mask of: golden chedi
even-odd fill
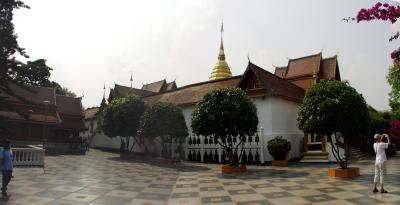
[[[210,80],[216,80],[231,77],[232,75],[232,74],[228,65],[226,61],[225,62],[225,57],[223,43],[222,35],[223,29],[223,24],[221,27],[221,40],[220,49],[218,57],[218,61],[214,67],[211,73]]]

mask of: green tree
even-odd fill
[[[387,80],[389,84],[391,87],[391,91],[389,94],[389,104],[392,110],[393,116],[394,118],[399,119],[400,119],[400,70],[399,68],[395,66],[391,66],[389,70],[389,74],[387,76]]]
[[[15,0],[1,0],[0,3],[0,96],[4,93],[8,95],[15,96],[12,92],[8,85],[8,83],[11,79],[7,73],[16,69],[21,66],[21,63],[15,58],[15,54],[19,54],[19,55],[24,57],[28,57],[25,53],[23,48],[19,46],[17,40],[17,36],[14,31],[13,18],[13,10],[21,8],[30,8],[21,1]],[[7,129],[7,120],[4,118],[0,118],[0,135],[5,136],[9,133]],[[0,108],[7,107],[9,110],[11,107],[3,97],[0,97]]]
[[[370,137],[377,133],[386,133],[389,131],[390,125],[390,117],[389,115],[388,117],[386,112],[380,112],[374,109],[373,107],[369,106],[368,107],[368,113],[370,121],[369,120],[369,125],[367,129],[367,135],[368,139],[374,140]]]
[[[237,154],[241,144],[243,147],[243,142],[246,136],[253,136],[257,131],[258,119],[256,106],[244,92],[238,88],[222,88],[210,92],[205,95],[200,102],[197,103],[192,114],[192,130],[196,135],[211,136],[218,138],[219,143],[224,149],[231,165],[237,165],[243,152],[242,148],[238,157]],[[234,143],[234,138],[238,138],[238,143]]]
[[[102,120],[101,124],[103,132],[110,138],[118,137],[119,136],[121,140],[121,148],[125,151],[131,151],[137,142],[140,146],[140,141],[137,132],[139,128],[140,123],[140,119],[145,110],[145,106],[143,100],[139,97],[134,95],[130,95],[125,97],[116,99],[111,102],[103,111],[101,120]],[[132,144],[130,144],[131,138],[133,138]]]
[[[328,136],[332,142],[332,135],[337,143],[332,143],[332,152],[334,156],[339,162],[341,168],[347,168],[350,151],[350,145],[349,140],[359,136],[365,132],[369,120],[366,102],[361,94],[360,94],[346,82],[336,81],[324,81],[324,80],[312,86],[307,90],[304,98],[299,110],[297,118],[298,127],[305,132]],[[340,155],[340,147],[344,148],[345,152],[344,159]],[[341,132],[341,136],[337,135]]]
[[[15,57],[15,53],[25,57],[29,57],[25,53],[24,49],[19,46],[17,40],[17,36],[14,32],[14,26],[12,21],[13,19],[13,10],[23,7],[24,8],[30,8],[21,1],[15,0],[2,0],[0,3],[0,78],[2,82],[8,77],[7,72],[11,70],[11,71],[19,67],[20,63]],[[2,83],[1,86],[5,86]]]
[[[46,64],[46,60],[44,59],[37,59],[39,60],[31,61],[27,61],[27,63],[20,66],[15,69],[10,71],[9,74],[11,77],[13,79],[24,84],[29,85],[45,86],[49,87],[51,83],[49,79],[51,73],[50,73],[53,69]]]
[[[152,140],[157,139],[155,138],[160,137],[162,149],[161,152],[164,157],[166,156],[165,149],[166,143],[170,143],[174,140],[179,142],[181,148],[183,139],[188,136],[188,131],[182,111],[178,107],[171,103],[159,102],[148,107],[144,113],[141,118],[140,125],[140,136],[148,138]]]
[[[55,88],[55,90],[56,94],[66,96],[72,97],[76,97],[77,95],[72,91],[65,87],[60,86],[59,84],[53,81],[52,82],[50,86],[51,87]]]
[[[39,59],[34,61],[29,61],[25,64],[21,63],[18,67],[14,69],[9,71],[9,75],[13,80],[26,85],[31,85],[55,88],[56,94],[61,95],[75,97],[77,95],[65,87],[63,87],[56,82],[48,80],[50,79],[52,68],[47,65],[45,59]]]

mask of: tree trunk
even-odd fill
[[[330,137],[331,143],[331,147],[332,153],[336,160],[338,161],[339,165],[342,169],[346,169],[347,167],[347,160],[346,153],[345,154],[345,159],[342,159],[341,155],[340,157],[340,148],[339,144],[341,143],[338,139],[338,138],[335,131],[334,134],[335,143],[333,142],[332,137],[331,135],[327,135]],[[344,147],[345,152],[346,152],[347,152],[346,149],[346,147]],[[345,141],[344,144],[346,141],[345,139]]]

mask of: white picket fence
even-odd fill
[[[32,146],[28,148],[12,148],[13,154],[13,162],[14,166],[44,166],[44,161],[45,153],[44,149],[37,147]]]
[[[224,153],[223,149],[213,137],[196,136],[192,135],[186,139],[187,148],[186,151],[186,159],[190,161],[211,162],[215,162],[222,163],[224,159]],[[245,159],[247,162],[251,158],[253,163],[258,163],[265,164],[264,149],[265,149],[264,134],[263,128],[261,127],[255,136],[247,137],[243,145],[243,150]],[[239,141],[239,140],[236,138],[234,145],[235,148]],[[238,156],[240,155],[239,153],[242,149],[238,149]],[[239,148],[242,147],[240,144]],[[242,159],[239,160],[242,161]]]

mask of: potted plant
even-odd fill
[[[224,150],[224,159],[228,163],[221,166],[221,172],[225,173],[246,172],[246,164],[239,164],[239,159],[241,159],[243,152],[243,144],[247,136],[253,136],[257,131],[258,119],[256,107],[249,97],[245,93],[244,91],[238,88],[220,88],[207,93],[196,105],[192,115],[192,122],[191,124],[194,134],[205,136],[212,136]]]
[[[297,118],[298,127],[306,133],[313,133],[321,135],[327,135],[331,144],[331,153],[335,158],[339,164],[340,168],[332,168],[328,170],[328,175],[332,177],[351,178],[359,176],[359,167],[348,167],[348,161],[350,153],[350,143],[353,139],[361,136],[366,130],[369,119],[367,105],[362,95],[360,94],[346,82],[338,81],[327,81],[323,80],[312,86],[307,90],[304,98],[299,110]]]
[[[288,161],[289,163],[288,155],[290,151],[291,147],[291,145],[289,141],[285,139],[281,136],[278,136],[273,139],[269,141],[268,140],[267,148],[269,152],[272,156],[275,159],[271,161],[272,166],[288,167]]]

